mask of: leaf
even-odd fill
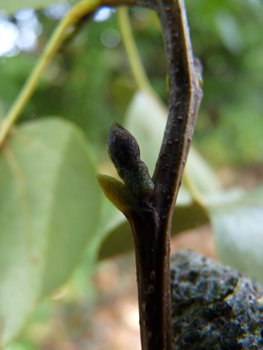
[[[164,132],[168,113],[166,107],[160,104],[158,100],[150,95],[139,91],[135,93],[126,113],[125,120],[125,127],[137,139],[141,153],[141,158],[147,165],[150,173],[153,174],[155,166],[162,142]]]
[[[99,185],[103,191],[104,195],[108,198],[115,207],[125,215],[128,215],[131,206],[135,205],[136,201],[136,200],[128,188],[121,182],[114,178],[110,176],[99,174],[97,174],[96,177],[99,184]]]
[[[250,193],[239,195],[239,198],[234,201],[223,204],[215,205],[208,207],[208,211],[214,230],[217,249],[220,260],[226,265],[230,265],[259,283],[263,284],[263,271],[262,267],[263,247],[263,185],[255,189]]]
[[[54,118],[24,123],[13,131],[0,153],[0,216],[1,220],[0,241],[0,324],[2,336],[2,344],[9,342],[21,329],[36,304],[43,296],[64,283],[79,260],[87,243],[91,243],[95,237],[100,211],[101,192],[95,180],[95,170],[90,160],[90,153],[85,139],[79,129],[70,123]]]
[[[37,9],[47,8],[48,7],[54,4],[66,2],[67,0],[16,0],[0,0],[0,7],[1,9],[9,14],[12,14],[22,9],[32,8]]]
[[[96,248],[96,254],[95,258],[98,260],[101,260],[100,253],[101,249],[105,249],[108,253],[105,258],[111,257],[117,254],[121,254],[125,252],[133,249],[133,245],[132,238],[128,222],[124,215],[105,197],[104,197],[102,201],[102,215],[99,227],[96,234],[98,238]],[[114,236],[112,236],[112,232],[118,231],[120,228],[120,236],[117,235],[117,240],[114,239]],[[123,235],[128,242],[128,249],[123,246]],[[121,229],[124,224],[126,229],[125,232]],[[124,232],[124,235],[122,233]],[[117,251],[117,253],[114,252]]]
[[[191,179],[200,192],[204,195],[211,196],[222,192],[222,188],[220,183],[214,172],[208,164],[195,148],[191,147],[186,165],[186,168]]]

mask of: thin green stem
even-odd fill
[[[150,84],[139,55],[133,35],[127,8],[125,7],[121,7],[117,9],[117,17],[122,38],[125,49],[129,62],[132,72],[138,87],[142,91],[147,92],[151,94],[155,94]]]
[[[31,73],[28,78],[23,87],[17,98],[4,119],[1,124],[0,133],[0,147],[1,147],[7,136],[12,126],[16,121],[32,95],[36,88],[45,69],[50,61],[54,56],[59,46],[64,38],[66,31],[69,27],[76,24],[83,16],[99,7],[100,3],[99,0],[84,0],[75,6],[65,17],[58,25],[50,40],[48,42],[44,50]]]

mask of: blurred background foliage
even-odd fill
[[[263,38],[262,34],[263,16],[263,3],[259,0],[186,0],[187,9],[194,54],[201,59],[203,65],[204,95],[196,127],[194,139],[195,146],[210,163],[219,170],[223,165],[239,168],[246,167],[262,169],[263,140],[262,136],[263,124],[262,112],[263,108]],[[121,40],[114,10],[103,9],[94,17],[82,23],[75,33],[71,33],[48,68],[36,92],[20,118],[19,122],[32,119],[58,115],[79,125],[86,134],[95,156],[102,163],[108,159],[105,147],[109,125],[114,121],[122,123],[126,109],[137,88],[131,73]],[[94,292],[94,287],[87,275],[85,258],[69,283],[56,294],[53,299],[47,299],[41,303],[21,339],[9,346],[10,350],[51,349],[76,349],[67,345],[67,338],[79,339],[76,343],[78,349],[96,348],[92,345],[81,341],[89,336],[87,329],[91,326],[94,309],[105,299],[105,291]],[[0,60],[0,118],[4,115],[16,97],[57,23],[68,8],[64,5],[31,13],[31,29],[35,36],[30,45],[14,45],[8,48]],[[142,9],[130,9],[130,15],[136,41],[146,72],[153,87],[160,97],[167,104],[165,55],[160,27],[157,17],[153,12]],[[21,32],[30,24],[30,19],[20,14],[9,19],[1,12],[0,23],[7,20]],[[114,283],[120,284],[120,294],[123,286],[129,284],[125,279],[125,270],[129,265],[129,258],[113,265],[120,271]],[[60,347],[48,342],[48,334],[56,334],[65,341]],[[102,270],[107,272],[107,266],[102,264],[94,268],[97,274]],[[106,301],[112,301],[110,293]],[[66,296],[61,299],[66,289]],[[112,280],[108,285],[111,289]],[[59,324],[63,320],[63,325]]]
[[[194,54],[201,59],[203,66],[204,96],[196,127],[194,140],[197,147],[210,163],[218,167],[223,164],[228,164],[240,166],[262,164],[263,140],[261,133],[263,126],[262,110],[263,104],[263,39],[262,35],[263,3],[255,0],[195,1],[186,2]],[[102,159],[106,156],[105,148],[108,126],[113,121],[121,122],[128,104],[136,88],[120,39],[115,12],[106,9],[97,20],[83,21],[80,29],[67,40],[49,67],[40,85],[20,119],[40,118],[47,115],[59,115],[78,124],[85,132],[97,155]],[[134,9],[130,11],[136,41],[145,69],[153,87],[167,104],[165,53],[163,47],[163,41],[157,17],[153,12],[141,9]],[[1,115],[10,106],[53,30],[57,21],[54,17],[62,15],[57,11],[54,16],[55,6],[52,11],[38,11],[35,16],[41,25],[42,31],[34,50],[23,51],[18,55],[11,50],[9,57],[2,58],[0,68],[0,87]],[[14,18],[13,22],[21,22]]]

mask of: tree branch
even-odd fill
[[[172,325],[170,313],[170,261],[169,257],[170,249],[170,234],[172,217],[176,200],[181,183],[183,172],[194,130],[195,123],[202,96],[199,77],[202,71],[196,72],[195,68],[189,34],[185,8],[183,0],[158,0],[158,13],[162,27],[165,44],[167,62],[169,79],[169,113],[162,145],[153,178],[155,187],[153,197],[153,205],[158,215],[159,220],[157,234],[157,245],[159,251],[156,252],[160,271],[162,278],[160,287],[162,288],[162,295],[167,297],[164,307],[163,326],[168,334],[169,341],[172,341]]]
[[[171,316],[170,279],[169,255],[170,251],[170,234],[172,214],[181,182],[183,172],[193,134],[195,121],[202,96],[200,81],[201,72],[198,65],[194,62],[183,0],[123,0],[117,5],[141,6],[151,8],[157,11],[162,27],[166,50],[169,79],[169,114],[162,145],[153,178],[154,184],[154,190],[146,196],[138,196],[133,189],[133,174],[136,173],[136,182],[143,188],[145,180],[145,174],[138,175],[137,168],[127,167],[119,173],[130,192],[129,198],[133,198],[123,212],[129,221],[132,229],[134,239],[137,271],[140,321],[142,350],[173,350],[172,322]],[[121,154],[121,159],[131,159],[135,167],[142,161],[135,160],[130,151],[133,146],[131,142],[126,155]],[[111,194],[104,182],[104,191],[110,200],[116,197],[116,193]],[[107,4],[116,6],[116,2],[106,0]],[[126,139],[131,141],[129,134]]]
[[[179,189],[183,171],[193,134],[198,110],[202,97],[202,92],[198,75],[195,68],[190,40],[189,33],[184,4],[182,0],[173,1],[171,0],[160,1],[158,11],[163,31],[167,56],[167,61],[169,80],[169,113],[163,141],[154,175],[155,191],[154,195],[156,210],[165,216],[171,215]],[[167,213],[167,207],[169,207],[169,211]]]

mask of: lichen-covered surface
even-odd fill
[[[171,287],[174,345],[174,350],[242,350],[263,349],[263,288],[258,284],[253,282],[232,268],[223,266],[213,260],[190,251],[181,251],[171,257]]]

